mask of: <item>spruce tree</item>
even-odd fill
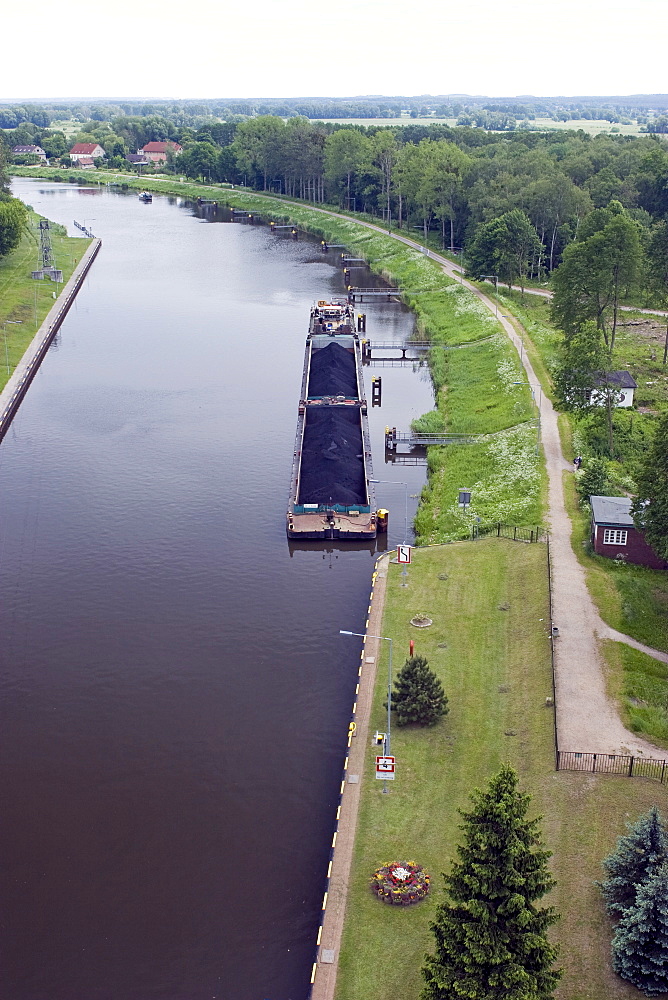
[[[663,865],[652,874],[638,887],[635,905],[628,908],[617,926],[612,942],[613,968],[619,975],[649,996],[668,993],[668,866]]]
[[[448,712],[448,701],[440,681],[428,665],[427,659],[419,655],[408,658],[399,673],[391,697],[392,709],[396,711],[396,721],[399,726],[415,723],[422,725],[433,725]]]
[[[621,916],[626,909],[634,905],[638,888],[663,864],[668,861],[668,837],[657,808],[653,806],[646,814],[641,815],[634,824],[628,824],[628,833],[618,838],[616,851],[602,862],[608,878],[603,882],[598,884],[603,894],[608,912],[613,917]]]
[[[432,927],[436,941],[436,954],[428,956],[422,970],[426,983],[421,995],[422,1000],[544,1000],[551,997],[562,973],[553,967],[557,951],[547,940],[546,931],[558,918],[552,908],[539,908],[533,905],[555,885],[546,865],[550,854],[542,848],[537,819],[526,820],[530,796],[517,791],[518,778],[513,768],[506,766],[490,781],[487,791],[474,791],[472,811],[462,812],[464,840],[450,874],[444,876],[449,901],[439,904]]]

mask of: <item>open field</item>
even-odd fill
[[[641,132],[640,127],[637,123],[628,124],[612,123],[606,120],[575,119],[567,121],[555,121],[550,118],[535,118],[530,123],[533,129],[549,131],[582,130],[592,135],[604,133],[609,134],[637,135],[646,134]]]
[[[48,280],[33,280],[30,272],[38,267],[39,237],[37,231],[38,216],[30,212],[30,231],[24,235],[20,244],[12,253],[0,259],[0,327],[3,331],[3,340],[0,346],[0,389],[4,386],[53,304],[55,296],[59,295],[91,241],[59,235],[56,229],[51,230],[51,240],[55,265],[63,271],[63,283],[55,284]]]
[[[561,946],[560,962],[566,973],[557,995],[564,1000],[608,1000],[642,996],[611,973],[609,962],[610,927],[593,880],[601,876],[600,860],[609,853],[625,824],[655,802],[666,811],[667,788],[649,781],[553,771],[553,710],[544,704],[552,692],[545,546],[490,539],[415,550],[407,588],[401,588],[398,566],[391,565],[382,634],[394,639],[394,672],[402,666],[410,637],[440,676],[450,701],[450,712],[434,729],[393,728],[392,751],[397,758],[397,778],[387,796],[373,776],[373,751],[368,752],[336,1000],[394,1000],[419,996],[422,955],[432,946],[429,924],[442,889],[438,873],[448,868],[458,840],[458,808],[467,806],[471,788],[483,785],[502,762],[509,761],[520,773],[521,786],[534,796],[535,812],[543,815],[542,828],[546,844],[554,853],[552,865],[558,884],[548,901],[563,915],[553,934]],[[370,893],[369,878],[378,865],[404,857],[424,864],[434,877],[430,899],[409,909],[385,906]],[[370,728],[384,730],[387,666],[386,649],[379,667]],[[428,612],[435,621],[430,629],[416,630],[408,621],[417,610]]]
[[[603,134],[642,135],[640,127],[637,123],[627,124],[617,124],[604,120],[577,119],[566,121],[556,121],[551,118],[536,118],[529,121],[529,131],[551,131],[582,130],[592,135]],[[370,118],[350,119],[324,118],[319,120],[326,122],[347,125],[380,126],[397,126],[418,125],[427,126],[435,124],[440,124],[455,127],[458,119],[429,117],[412,118],[408,115],[394,118]],[[523,131],[519,126],[519,120],[517,131]]]
[[[413,118],[407,114],[399,117],[389,118],[323,118],[317,120],[329,123],[347,125],[378,126],[384,126],[429,125],[438,124],[452,126],[456,124],[456,118],[423,117]]]

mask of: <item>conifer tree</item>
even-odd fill
[[[419,655],[408,658],[399,673],[394,685],[395,689],[392,693],[392,709],[396,711],[396,721],[399,726],[415,723],[422,725],[433,725],[448,712],[448,701],[440,681],[428,665],[427,659]]]
[[[436,941],[436,954],[428,956],[422,970],[426,983],[421,995],[422,1000],[544,1000],[551,997],[562,972],[553,967],[557,951],[547,940],[546,931],[558,918],[552,908],[539,908],[533,905],[555,885],[546,865],[550,854],[542,848],[537,819],[526,820],[530,796],[517,791],[518,776],[507,764],[490,782],[486,791],[474,791],[472,811],[462,812],[464,841],[457,849],[458,857],[449,875],[444,875],[449,901],[439,904],[432,927]]]
[[[634,824],[628,824],[628,833],[618,838],[616,851],[602,862],[608,878],[603,882],[598,884],[604,897],[608,913],[614,917],[621,916],[626,909],[635,905],[638,888],[662,865],[668,861],[668,837],[657,808],[653,806],[646,814],[641,815]]]
[[[650,996],[668,993],[668,865],[663,865],[652,873],[644,883],[638,886],[635,904],[627,909],[618,924],[612,941],[613,967],[620,976]]]

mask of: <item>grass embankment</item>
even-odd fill
[[[431,353],[431,369],[437,397],[437,424],[453,431],[496,435],[471,445],[430,449],[430,485],[425,489],[415,526],[418,542],[436,542],[467,535],[477,515],[485,522],[500,520],[529,526],[541,522],[542,498],[540,463],[534,452],[535,433],[527,423],[534,413],[527,386],[512,384],[524,380],[517,353],[494,318],[474,295],[444,275],[440,266],[416,249],[410,248],[382,233],[371,231],[352,218],[334,218],[301,203],[288,202],[238,189],[180,181],[174,177],[131,177],[103,171],[80,173],[39,168],[39,174],[63,181],[71,176],[85,184],[114,182],[190,198],[204,196],[274,220],[291,222],[333,244],[342,244],[367,261],[372,271],[407,290],[403,298],[416,314],[418,329],[438,346]],[[465,485],[473,490],[472,505],[464,515],[457,505],[458,490]],[[35,176],[30,169],[15,170],[23,176]]]
[[[548,901],[563,915],[553,934],[561,946],[560,963],[566,971],[558,995],[565,1000],[606,1000],[641,996],[611,973],[609,958],[610,927],[593,881],[601,876],[600,861],[609,853],[627,818],[633,818],[656,802],[665,809],[666,787],[650,781],[553,771],[553,710],[544,704],[552,692],[545,546],[489,539],[415,551],[407,588],[401,588],[398,566],[391,565],[382,634],[394,637],[394,672],[401,668],[411,637],[439,675],[450,701],[448,716],[432,729],[393,728],[391,749],[397,760],[397,777],[387,796],[374,778],[372,750],[367,757],[337,991],[337,1000],[390,1000],[419,996],[421,959],[434,942],[428,925],[442,896],[439,872],[447,870],[459,839],[457,807],[466,807],[471,789],[482,786],[504,761],[510,762],[520,773],[522,788],[534,796],[535,813],[543,814],[542,828],[546,844],[554,853],[552,865],[558,884]],[[426,902],[407,909],[384,906],[369,891],[369,877],[380,864],[406,857],[424,864],[434,877],[432,893]],[[370,727],[384,731],[387,682],[386,649],[379,665]],[[412,629],[408,621],[417,610],[429,612],[435,623],[427,630]]]
[[[53,293],[60,294],[91,240],[66,237],[64,228],[51,223],[51,241],[55,263],[63,272],[63,283],[32,279],[31,272],[39,267],[39,236],[37,226],[40,217],[31,212],[29,218],[29,229],[23,236],[20,244],[12,253],[0,258],[0,326],[3,330],[3,341],[0,347],[0,390],[8,381],[7,360],[11,374],[20,360],[40,325],[54,304]],[[5,355],[5,333],[7,350]]]
[[[654,744],[668,749],[668,665],[622,643],[604,640],[603,651],[606,662],[608,689],[619,705],[623,721],[629,729],[650,739]]]

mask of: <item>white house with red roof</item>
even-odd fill
[[[169,141],[153,141],[146,144],[137,152],[143,155],[152,162],[157,163],[161,163],[166,161],[168,152],[169,151],[176,155],[182,152],[182,146],[175,142]]]
[[[77,162],[83,159],[89,159],[93,160],[99,158],[104,158],[105,154],[103,148],[97,143],[77,143],[70,149],[69,154],[72,161]]]

